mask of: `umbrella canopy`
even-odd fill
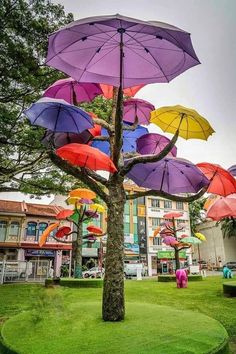
[[[110,158],[99,150],[93,147],[87,145],[72,143],[64,146],[56,150],[56,154],[67,161],[73,165],[88,168],[92,170],[102,170],[107,171],[113,173],[117,171],[116,167]]]
[[[81,83],[83,82],[78,83],[77,81],[70,77],[71,78],[62,79],[57,81],[47,88],[43,96],[48,97],[62,99],[71,104],[86,102],[90,102],[98,95],[102,94],[102,90],[99,84],[93,83]]]
[[[96,211],[92,210],[86,210],[85,213],[86,216],[90,218],[92,217],[93,218],[98,218],[99,216],[98,212],[97,214]]]
[[[123,116],[123,120],[130,123],[134,123],[136,119],[136,116],[138,119],[138,123],[140,124],[147,125],[151,122],[149,122],[151,115],[150,116],[151,113],[155,108],[152,104],[144,100],[140,99],[130,99],[125,101],[124,100]]]
[[[189,33],[168,24],[154,21],[144,21],[130,18],[118,14],[114,15],[94,17],[82,19],[75,21],[55,32],[49,38],[49,44],[46,64],[64,72],[81,82],[93,82],[104,83],[115,86],[119,86],[122,78],[124,88],[142,84],[161,82],[168,82],[189,68],[198,64],[199,62],[192,45]],[[123,70],[121,78],[121,66]]]
[[[82,204],[92,204],[95,202],[90,199],[85,198],[81,198],[80,200],[79,198],[79,203]]]
[[[174,238],[176,237],[170,236],[166,236],[163,238],[163,242],[167,245],[174,245],[178,244],[178,241]]]
[[[194,233],[194,236],[198,238],[198,239],[202,241],[206,241],[206,237],[201,233]]]
[[[112,99],[113,97],[113,86],[104,84],[100,84],[101,90],[102,88],[103,96],[108,99]],[[129,97],[133,97],[144,85],[138,85],[136,86],[135,86],[127,88],[124,89],[123,92],[124,95]]]
[[[82,205],[79,203],[79,199],[81,198],[75,197],[69,197],[66,199],[66,203],[69,205],[76,205],[77,207]]]
[[[92,225],[91,225],[87,227],[87,230],[91,233],[96,234],[94,235],[99,235],[103,234],[103,230],[100,228],[96,226]]]
[[[138,138],[136,144],[137,142],[137,152],[143,155],[154,154],[159,154],[170,142],[170,140],[164,136],[154,133],[148,133],[150,134],[145,134]],[[177,153],[177,148],[174,146],[171,150],[169,154],[171,156],[176,157]]]
[[[210,126],[209,122],[196,111],[179,105],[175,106],[162,107],[152,112],[150,122],[155,124],[160,127],[163,131],[175,134],[178,128],[179,130],[179,135],[185,139],[198,139],[207,140],[209,136],[213,134],[214,132],[213,128]]]
[[[182,242],[184,243],[197,244],[201,244],[202,241],[199,239],[195,237],[186,237],[181,239],[181,244]]]
[[[36,102],[31,105],[29,109],[25,110],[24,113],[30,121],[32,125],[35,125],[43,127],[54,132],[64,132],[79,133],[94,126],[93,122],[91,118],[86,112],[79,108],[75,106],[68,104],[66,101],[58,99],[42,98]]]
[[[75,198],[77,198],[82,199],[80,198],[92,199],[96,198],[96,194],[92,191],[88,189],[84,188],[80,188],[73,190],[69,192],[69,196]]]
[[[221,166],[210,163],[206,163],[205,162],[201,163],[196,164],[198,167],[210,181],[210,183],[207,191],[208,193],[212,193],[223,196],[226,196],[233,193],[236,193],[236,181],[232,175],[226,170],[221,167]]]
[[[57,228],[60,224],[61,223],[57,222],[55,223],[54,223],[50,225],[45,229],[40,238],[39,243],[39,247],[42,247],[45,243],[47,239],[47,238],[53,230]]]
[[[153,237],[155,237],[159,234],[161,230],[160,226],[158,227],[157,228],[154,232],[153,235]]]
[[[219,199],[219,196],[214,194],[210,194],[212,195],[209,195],[205,202],[203,206],[203,209],[207,210],[216,200],[218,197]]]
[[[132,152],[136,151],[137,147],[136,143],[138,138],[144,134],[145,134],[149,131],[147,129],[141,126],[137,126],[137,127],[134,131],[124,130],[123,133],[123,142],[122,151],[123,153]],[[106,141],[93,141],[92,143],[92,147],[94,147],[98,149],[104,153],[108,155],[110,155],[110,143]],[[104,128],[102,128],[101,135],[104,136],[109,136],[107,130]]]
[[[209,208],[207,212],[207,217],[217,221],[221,220],[222,218],[229,217],[236,217],[236,194],[231,194],[233,195],[229,195],[226,197],[221,197],[216,200]]]
[[[177,218],[183,216],[183,213],[179,212],[169,212],[171,213],[167,213],[162,216],[167,219]]]
[[[105,209],[103,205],[96,203],[92,204],[90,206],[91,209],[97,212],[103,213],[104,211],[105,213]]]
[[[195,165],[188,161],[183,159],[166,157],[162,160],[157,162],[151,163],[141,163],[137,164],[128,172],[127,176],[132,180],[139,186],[145,187],[147,188],[165,192],[170,194],[187,193],[194,193],[198,192],[201,188],[206,186],[210,183],[208,180],[199,169]],[[130,160],[126,160],[126,164],[127,162]]]
[[[232,165],[228,170],[235,178],[236,176],[236,165]]]
[[[60,238],[62,238],[66,236],[71,232],[71,228],[67,226],[63,226],[61,227],[60,227],[57,231],[55,235],[55,237]]]
[[[55,133],[49,130],[47,130],[42,141],[43,144],[48,145],[50,141],[50,143],[52,143],[55,148],[59,148],[70,143],[74,143],[87,144],[93,137],[93,135],[88,131],[90,130],[85,130],[79,134],[73,133]]]
[[[65,209],[61,211],[56,215],[56,219],[61,220],[65,219],[71,216],[72,214],[73,216],[74,211],[69,209]]]

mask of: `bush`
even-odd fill
[[[171,281],[175,282],[176,280],[176,276],[174,275],[159,275],[157,280],[159,281],[157,282],[173,282]],[[203,279],[202,275],[188,275],[188,281],[199,281],[203,280]]]
[[[101,288],[103,284],[103,281],[100,279],[61,279],[60,282],[60,286],[63,286],[73,288]]]
[[[45,282],[45,287],[52,287],[56,285],[60,285],[60,278],[56,278],[54,279],[48,278],[50,279],[46,279]]]
[[[223,289],[224,295],[232,297],[236,297],[236,281],[231,282],[223,283]]]

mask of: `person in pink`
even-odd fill
[[[188,280],[187,270],[183,269],[180,269],[176,270],[176,278],[177,288],[187,288]]]

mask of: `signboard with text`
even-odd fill
[[[173,251],[158,251],[157,254],[158,259],[174,259],[175,257],[175,252]],[[179,254],[179,258],[186,258],[186,252],[184,251],[180,251]]]

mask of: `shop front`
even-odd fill
[[[174,273],[176,268],[175,259],[175,252],[171,250],[165,250],[163,251],[161,250],[157,252],[156,263],[157,275],[158,273],[165,274],[172,274]],[[187,263],[187,260],[186,251],[179,251],[179,256],[181,268],[187,266],[186,261]]]

